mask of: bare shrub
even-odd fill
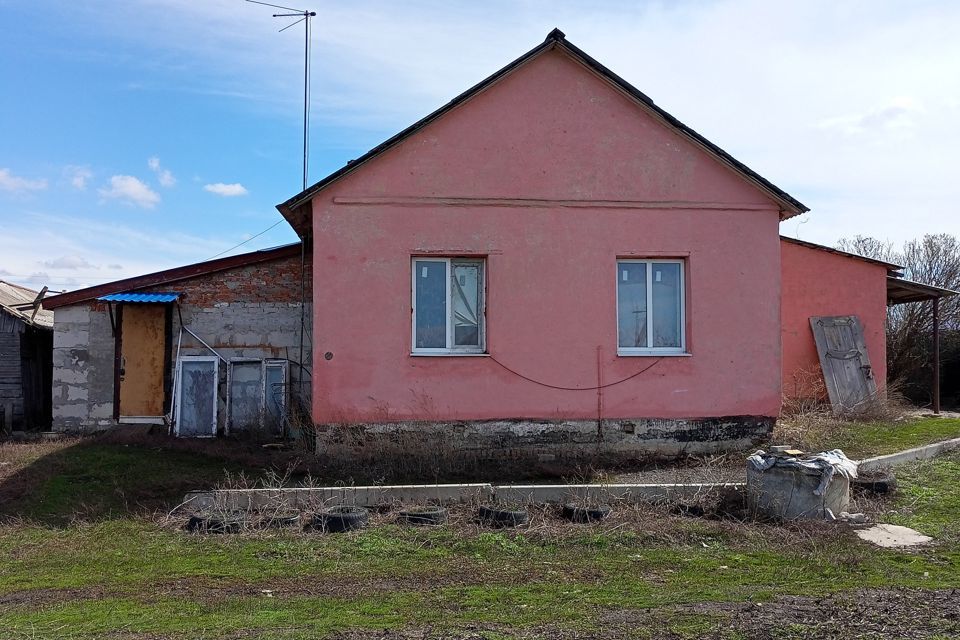
[[[888,378],[901,381],[903,394],[917,402],[929,402],[931,383],[931,338],[933,321],[932,304],[928,301],[888,306],[886,327]],[[902,265],[907,279],[952,290],[960,290],[960,240],[949,234],[929,234],[921,238],[906,242],[898,252],[890,243],[862,236],[842,240],[837,244],[840,249],[868,257]],[[941,355],[944,363],[948,367],[960,361],[960,341],[955,340],[960,327],[960,296],[948,296],[940,300],[940,315],[945,339]],[[948,385],[945,394],[956,393],[956,385]]]

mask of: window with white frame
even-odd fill
[[[412,259],[413,333],[413,352],[420,354],[438,354],[483,353],[485,348],[484,313],[484,260],[475,258],[417,258]]]
[[[618,353],[622,355],[669,354],[683,354],[685,348],[684,313],[685,312],[683,260],[648,259],[624,259],[617,261],[617,293]]]

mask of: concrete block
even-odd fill
[[[88,382],[89,374],[88,370],[79,368],[71,368],[67,363],[63,363],[54,368],[54,382],[69,385],[74,385],[85,384]]]
[[[67,402],[82,401],[88,400],[89,396],[89,391],[86,386],[76,385],[67,385],[67,396],[66,398]]]
[[[831,519],[828,510],[835,517],[849,508],[849,480],[838,473],[834,475],[824,494],[820,497],[814,493],[821,481],[820,474],[810,474],[797,469],[775,466],[763,471],[758,471],[748,466],[746,492],[748,504],[753,513],[778,520],[813,519]]]
[[[54,420],[61,419],[67,420],[70,419],[80,419],[85,418],[88,414],[88,408],[86,403],[82,402],[81,403],[63,404],[54,404],[53,411]]]
[[[90,405],[89,412],[89,417],[92,419],[112,419],[113,413],[113,402],[103,402]]]
[[[85,328],[83,329],[72,329],[64,331],[56,330],[54,334],[54,349],[74,348],[78,347],[85,348],[89,345],[89,330]]]
[[[91,310],[89,306],[83,305],[74,305],[59,308],[54,311],[54,317],[55,329],[58,330],[61,323],[86,323],[89,319]]]

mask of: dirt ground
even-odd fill
[[[863,590],[822,597],[782,597],[763,603],[699,603],[680,608],[648,610],[623,610],[609,613],[603,621],[605,629],[585,631],[555,627],[544,627],[517,632],[492,625],[482,625],[454,634],[427,629],[375,632],[350,632],[331,636],[340,640],[380,639],[387,640],[487,640],[493,638],[516,638],[526,640],[624,640],[628,638],[646,638],[660,640],[693,637],[705,639],[740,638],[753,640],[807,638],[846,640],[960,638],[960,589],[938,591],[916,590]],[[690,616],[709,619],[698,629],[691,628],[691,635],[657,631],[659,621]]]

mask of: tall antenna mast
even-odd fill
[[[316,16],[316,12],[307,10],[298,9],[272,4],[258,0],[245,0],[249,2],[287,11],[292,13],[275,13],[272,17],[299,18],[278,31],[282,32],[302,22],[305,24],[304,41],[304,91],[303,114],[303,159],[302,190],[306,191],[308,184],[309,150],[310,79],[311,23],[311,18]],[[300,397],[303,398],[304,373],[305,369],[303,364],[306,320],[306,299],[305,270],[306,248],[307,238],[305,234],[300,237],[300,299],[300,320],[299,353],[298,364],[300,368],[297,381]],[[284,436],[288,429],[284,426]]]
[[[308,184],[309,148],[310,82],[311,22],[311,18],[316,16],[316,12],[298,9],[272,4],[258,0],[245,0],[248,2],[284,10],[292,13],[279,13],[273,14],[273,18],[282,17],[287,18],[298,17],[298,19],[278,31],[282,32],[302,22],[305,24],[304,41],[304,92],[303,115],[303,162],[302,189],[306,191]]]

